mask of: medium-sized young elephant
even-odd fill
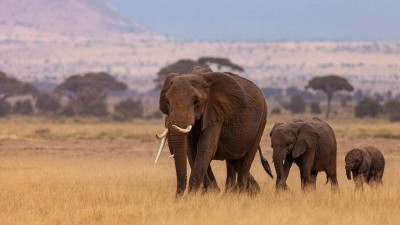
[[[353,175],[353,179],[355,183],[356,190],[363,190],[363,183],[366,182],[371,186],[374,187],[382,184],[382,180],[385,164],[385,160],[380,150],[372,146],[368,146],[360,149],[358,148],[353,149],[348,152],[345,157],[345,166],[347,178],[351,181],[351,174]]]
[[[330,179],[333,190],[338,190],[338,185],[336,173],[337,148],[336,140],[334,132],[328,124],[317,118],[312,119],[304,121],[302,120],[295,120],[285,123],[276,123],[273,128],[270,134],[273,151],[273,159],[277,177],[276,186],[276,190],[287,189],[286,180],[292,163],[296,163],[300,169],[301,183],[302,191],[307,187],[316,188],[316,179],[318,172],[325,171],[327,178],[327,183]]]

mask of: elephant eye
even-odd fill
[[[199,98],[196,97],[193,102],[194,105],[196,106],[200,105],[200,101]]]

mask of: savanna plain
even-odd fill
[[[338,144],[338,180],[340,188],[340,193],[331,193],[330,184],[325,184],[325,174],[320,173],[317,179],[317,191],[303,194],[300,190],[299,169],[293,165],[287,182],[292,192],[275,194],[275,181],[268,177],[262,167],[257,153],[251,171],[261,188],[261,192],[255,196],[222,192],[214,193],[187,195],[180,199],[175,198],[176,181],[173,160],[168,158],[169,152],[165,149],[158,163],[153,164],[159,144],[153,134],[163,132],[163,120],[139,120],[122,123],[108,121],[72,120],[54,120],[39,118],[11,117],[0,120],[0,224],[212,224],[400,224],[400,125],[388,122],[386,118],[355,120],[352,115],[335,116],[328,121],[335,131]],[[351,148],[373,145],[381,149],[386,159],[386,165],[382,188],[374,190],[366,186],[364,192],[354,192],[354,181],[348,181],[345,175],[344,164],[345,153]],[[295,117],[284,114],[269,116],[261,145],[263,151],[272,166],[269,132],[276,121],[285,121]],[[213,161],[212,165],[220,188],[224,189],[226,171],[224,161]],[[296,117],[308,118],[310,114]]]

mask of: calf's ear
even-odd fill
[[[313,147],[318,147],[318,143],[320,138],[319,134],[316,131],[312,126],[306,123],[304,123],[299,129],[297,133],[297,140],[293,149],[292,154],[293,158],[296,158],[300,156],[308,150],[312,148]]]
[[[359,171],[360,173],[364,173],[368,171],[371,166],[372,162],[372,157],[366,152],[364,151],[362,152],[363,156],[362,161],[359,167]]]

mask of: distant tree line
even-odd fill
[[[219,71],[224,68],[234,71],[243,72],[244,68],[232,62],[228,58],[212,57],[202,57],[197,60],[187,59],[181,59],[174,63],[168,65],[160,69],[157,74],[157,78],[154,81],[156,86],[156,90],[160,90],[166,76],[171,73],[175,73],[182,74],[189,73],[193,67],[197,66],[208,67],[215,65]]]
[[[94,72],[72,75],[66,79],[51,92],[41,92],[32,85],[11,77],[0,71],[0,118],[11,114],[32,115],[40,115],[56,117],[88,117],[111,118],[117,121],[126,121],[135,118],[144,117],[144,105],[141,99],[125,98],[111,106],[107,101],[108,97],[113,93],[127,91],[128,86],[108,73],[102,72]],[[290,86],[285,89],[277,87],[264,87],[260,89],[267,99],[273,99],[280,104],[271,110],[271,114],[280,114],[284,109],[296,114],[305,113],[308,109],[311,114],[321,114],[325,109],[325,117],[330,118],[332,110],[332,102],[338,103],[342,107],[354,107],[354,117],[360,118],[367,117],[375,117],[386,113],[390,121],[400,121],[400,95],[395,96],[389,91],[385,93],[365,93],[359,89],[355,91],[353,86],[345,78],[332,74],[312,78],[306,86],[301,88]],[[202,57],[197,60],[185,59],[179,60],[160,69],[155,80],[155,90],[159,90],[166,76],[170,73],[189,73],[194,66],[213,66],[219,69],[243,72],[243,68],[226,58],[212,57]],[[151,118],[160,118],[163,114],[158,110],[145,116]],[[327,101],[326,108],[322,108],[320,102]]]
[[[72,75],[56,87],[54,91],[49,93],[41,92],[30,84],[22,82],[14,78],[7,76],[4,72],[0,72],[0,118],[11,114],[32,115],[36,114],[55,117],[59,116],[72,117],[97,117],[104,118],[109,116],[114,119],[120,121],[124,121],[139,117],[143,117],[143,104],[141,100],[137,100],[130,98],[124,99],[115,105],[110,114],[109,106],[106,101],[108,94],[114,91],[125,91],[127,88],[126,84],[116,80],[114,77],[107,73],[101,72],[93,72],[82,75]],[[20,96],[18,100],[10,101],[9,98]],[[158,113],[152,116],[160,116]]]
[[[366,94],[360,89],[355,91],[353,95],[344,92],[352,92],[354,88],[345,78],[335,75],[327,75],[313,78],[308,83],[304,90],[302,90],[294,86],[291,86],[285,89],[273,87],[264,87],[261,89],[264,95],[268,99],[273,99],[279,103],[280,107],[276,107],[270,111],[273,114],[280,114],[284,108],[294,114],[305,113],[308,107],[310,113],[318,115],[322,113],[320,102],[327,100],[326,118],[329,118],[333,101],[338,102],[341,107],[347,107],[349,102],[353,102],[354,108],[354,114],[355,118],[374,117],[384,114],[388,116],[389,120],[395,122],[400,120],[400,95],[395,96],[389,91],[383,94],[381,93]],[[315,90],[313,92],[307,91],[309,89]]]

